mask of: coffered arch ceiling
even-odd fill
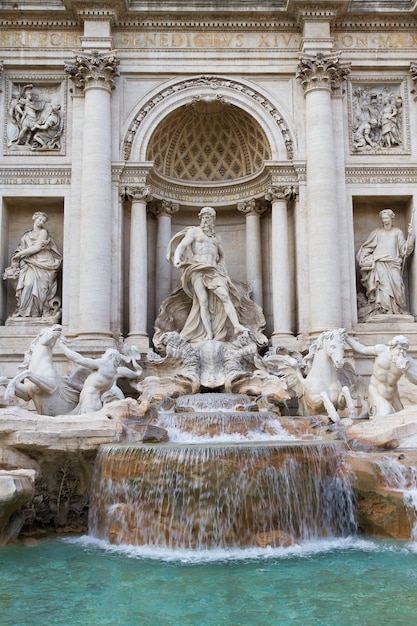
[[[153,162],[154,169],[160,176],[187,183],[204,183],[210,185],[217,185],[256,176],[262,169],[265,162],[271,158],[271,150],[265,133],[256,120],[241,108],[217,99],[212,101],[197,100],[177,109],[167,116],[155,130],[149,142],[147,152],[147,160]]]

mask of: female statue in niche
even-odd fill
[[[393,226],[393,221],[395,214],[389,207],[379,212],[382,222],[382,227],[375,229],[360,248],[358,252],[357,259],[361,276],[361,281],[366,290],[367,305],[365,307],[365,316],[369,317],[379,314],[404,314],[406,305],[405,290],[403,278],[403,270],[405,261],[414,249],[414,235],[411,223],[408,228],[407,239],[399,228]]]
[[[60,301],[56,296],[57,288],[57,275],[62,263],[62,256],[45,226],[49,216],[43,212],[36,212],[33,216],[33,229],[24,233],[17,248],[11,257],[11,265],[4,271],[3,278],[16,280],[16,294],[17,308],[11,318],[20,318],[39,317],[49,320],[55,319],[59,311]]]

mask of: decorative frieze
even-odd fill
[[[0,185],[12,185],[15,189],[22,185],[71,185],[71,168],[0,168]]]
[[[111,90],[115,88],[114,79],[119,75],[117,68],[120,62],[114,54],[104,54],[94,49],[91,53],[87,54],[81,53],[77,54],[76,58],[74,63],[65,63],[65,70],[73,81],[76,87],[83,91],[90,87],[100,87]]]
[[[369,77],[352,78],[348,83],[349,142],[351,154],[386,154],[408,154],[410,150],[409,140],[408,101],[406,87],[406,79],[402,77],[395,77],[379,78]]]
[[[417,184],[417,167],[372,167],[368,168],[363,166],[357,167],[346,167],[346,184],[366,184],[389,185],[405,185],[409,184],[413,185]]]
[[[180,204],[187,203],[195,205],[213,204],[217,205],[226,202],[234,202],[239,201],[243,198],[258,198],[263,196],[265,192],[265,188],[270,184],[270,176],[268,171],[264,170],[260,175],[251,181],[238,184],[220,185],[211,187],[203,186],[186,186],[161,178],[154,172],[150,173],[147,181],[152,187],[153,193],[158,197],[162,198],[167,197]]]

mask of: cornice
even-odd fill
[[[197,206],[201,204],[226,205],[234,204],[239,201],[245,198],[259,198],[264,196],[266,188],[270,185],[270,173],[266,169],[254,178],[250,180],[237,182],[235,184],[219,185],[208,187],[204,185],[199,186],[195,185],[186,185],[160,177],[155,171],[151,172],[147,178],[147,182],[150,186],[154,197],[160,199],[169,198],[172,202]]]
[[[403,166],[405,167],[398,166],[388,167],[390,166],[372,167],[367,167],[362,164],[355,166],[347,166],[345,170],[346,180],[346,184],[393,184],[398,183],[415,185],[417,182],[417,167]]]
[[[0,184],[5,185],[10,185],[16,187],[23,184],[46,185],[71,185],[71,167],[42,168],[32,167],[18,167],[14,166],[9,168],[5,167],[0,168]]]
[[[24,27],[28,29],[35,29],[52,27],[75,28],[82,28],[79,22],[75,20],[66,20],[44,19],[35,19],[37,20],[23,18],[18,20],[14,19],[1,19],[1,23],[0,30],[11,29],[20,27]]]
[[[401,29],[415,30],[417,26],[417,19],[410,16],[406,21],[403,16],[396,18],[391,16],[386,18],[379,16],[373,19],[353,18],[354,19],[336,21],[331,32],[347,31],[352,30],[365,29],[363,30],[371,29],[388,30],[386,31]]]
[[[229,30],[245,30],[252,31],[268,29],[291,29],[295,32],[299,32],[299,27],[291,18],[275,20],[270,15],[254,20],[248,20],[244,18],[227,16],[223,17],[211,17],[207,20],[207,16],[183,16],[179,18],[175,16],[162,19],[151,19],[148,14],[130,19],[119,20],[118,29],[135,28],[143,28],[171,29],[204,28],[226,28]]]

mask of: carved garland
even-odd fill
[[[288,126],[285,123],[279,112],[274,105],[259,93],[238,82],[231,80],[219,78],[215,76],[203,76],[197,78],[183,81],[165,89],[146,102],[134,119],[128,131],[127,136],[124,142],[124,159],[129,161],[131,154],[133,142],[137,131],[147,114],[158,104],[164,100],[184,90],[197,87],[208,86],[213,90],[223,88],[235,90],[251,98],[263,106],[266,111],[273,117],[281,132],[285,143],[288,159],[292,160],[294,156],[294,149]]]

